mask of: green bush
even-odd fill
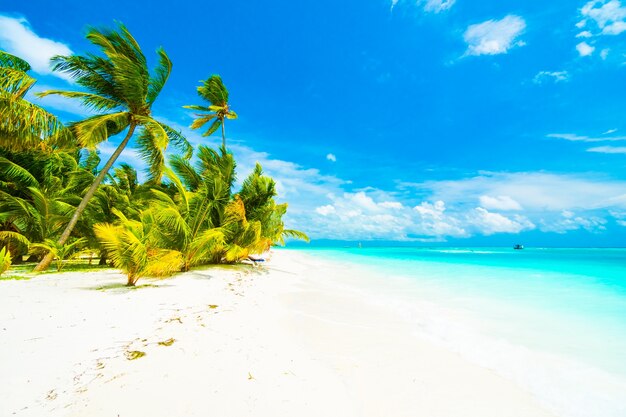
[[[9,251],[6,247],[3,247],[0,251],[0,276],[5,272],[8,270],[11,265],[11,255]]]

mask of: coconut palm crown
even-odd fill
[[[196,114],[197,117],[191,125],[191,129],[200,129],[208,122],[213,121],[208,128],[203,134],[203,136],[209,136],[221,127],[222,133],[222,147],[226,148],[225,123],[225,119],[236,119],[238,116],[230,107],[228,102],[229,94],[219,75],[213,75],[206,80],[200,82],[203,82],[197,89],[199,96],[209,102],[209,106],[190,105],[183,107],[204,113]]]
[[[31,70],[30,65],[25,61],[0,49],[0,147],[14,151],[30,150],[48,144],[43,140],[52,138],[68,140],[69,136],[62,123],[54,116],[42,108],[26,100],[25,95],[34,85],[36,80],[27,73]]]
[[[181,134],[152,116],[151,108],[169,77],[173,65],[162,47],[157,50],[159,61],[153,73],[149,71],[146,58],[137,42],[124,25],[120,24],[116,29],[106,29],[88,28],[86,38],[100,49],[101,54],[57,56],[52,59],[54,70],[69,74],[84,91],[49,90],[38,94],[38,96],[59,95],[77,100],[97,114],[78,122],[71,123],[69,127],[80,145],[91,150],[110,137],[126,131],[126,135],[95,178],[59,239],[58,244],[62,245],[66,242],[89,201],[134,134],[139,131],[137,142],[141,156],[148,162],[150,179],[156,182],[160,181],[164,160],[164,151],[170,142],[179,147],[187,157],[191,156],[192,148]],[[50,253],[36,267],[36,271],[46,270],[54,256]]]

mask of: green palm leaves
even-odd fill
[[[127,274],[128,280],[127,285],[134,286],[139,278],[143,276],[168,276],[180,270],[182,259],[180,252],[166,249],[159,248],[155,243],[159,241],[153,236],[157,229],[152,211],[143,212],[139,221],[127,219],[121,212],[116,211],[119,221],[118,225],[104,224],[98,224],[94,226],[95,233],[103,244],[114,265],[122,270]]]
[[[11,254],[9,250],[5,247],[0,248],[0,276],[5,272],[8,270],[11,265]]]
[[[288,205],[276,203],[276,183],[263,173],[259,164],[245,180],[239,192],[234,191],[236,180],[234,157],[226,151],[225,120],[238,118],[229,106],[229,92],[218,75],[212,75],[197,88],[198,95],[209,104],[205,106],[185,106],[198,112],[192,129],[204,129],[204,137],[222,129],[222,145],[218,150],[199,145],[194,162],[190,160],[193,150],[183,135],[153,116],[152,107],[170,76],[173,64],[162,49],[157,49],[157,63],[151,71],[139,44],[122,24],[112,29],[88,28],[87,38],[99,53],[53,57],[53,68],[74,78],[75,91],[51,90],[39,93],[40,97],[56,95],[75,100],[93,112],[92,116],[63,126],[53,115],[23,99],[36,81],[29,75],[30,65],[18,58],[0,50],[0,270],[11,262],[18,263],[28,254],[30,259],[45,255],[35,270],[42,271],[56,258],[58,271],[65,265],[64,260],[81,253],[99,251],[101,265],[109,260],[128,275],[128,285],[134,285],[141,276],[165,276],[203,264],[240,261],[252,254],[260,254],[289,237],[309,239],[303,232],[285,229],[283,219]],[[133,166],[115,163],[131,140],[137,146],[140,156],[147,164],[147,179],[142,184]],[[101,168],[97,147],[117,134],[123,139]],[[178,151],[167,158],[166,151],[172,145]]]
[[[202,85],[197,88],[198,95],[208,102],[209,106],[190,105],[183,107],[202,112],[196,115],[197,117],[191,125],[191,129],[199,129],[211,122],[208,128],[203,134],[203,136],[211,136],[218,128],[222,127],[222,145],[225,149],[226,144],[225,127],[225,119],[235,119],[238,117],[236,113],[230,109],[228,101],[229,94],[219,75],[213,75],[206,80],[202,81]]]
[[[24,98],[26,94],[36,82],[34,78],[29,76],[30,66],[26,61],[0,50],[0,147],[17,151],[32,149],[46,144],[43,139],[53,139],[60,143],[68,138],[68,134],[59,120],[54,116],[40,107],[31,103]]]

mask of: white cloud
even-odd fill
[[[431,13],[439,13],[448,10],[455,4],[456,0],[414,0],[409,3],[413,5],[423,6],[423,11]],[[391,0],[391,10],[393,10],[401,1],[399,0]],[[404,1],[401,3],[408,3],[410,2]]]
[[[587,152],[601,153],[612,154],[626,154],[626,147],[603,146],[598,146],[600,147],[595,147],[587,149]]]
[[[326,159],[329,161],[334,162],[338,161],[337,160],[335,155],[331,153],[330,153],[326,155]]]
[[[618,136],[610,137],[606,136],[598,137],[592,137],[581,135],[574,134],[570,133],[552,133],[552,134],[545,135],[549,138],[564,139],[564,140],[582,142],[588,142],[592,143],[597,142],[603,142],[622,141],[626,140],[626,136]],[[606,131],[603,135],[607,135],[615,132],[618,130]]]
[[[413,183],[399,183],[394,189],[384,190],[373,188],[353,189],[350,181],[324,174],[320,170],[277,158],[265,152],[261,152],[229,138],[229,147],[237,159],[238,185],[252,170],[256,162],[260,162],[265,172],[277,181],[278,201],[290,203],[285,220],[287,227],[303,230],[315,239],[324,238],[354,240],[366,240],[370,239],[440,241],[450,237],[466,237],[499,233],[517,233],[536,229],[559,233],[574,229],[603,230],[606,218],[616,212],[626,212],[626,182],[598,176],[589,173],[564,175],[541,172],[481,173],[469,178]],[[207,139],[175,123],[164,120],[173,127],[182,130],[194,144],[207,143]],[[144,166],[132,148],[124,154],[123,161],[131,163],[139,169]],[[102,148],[103,156],[111,155],[114,145],[107,141]],[[562,212],[572,213],[568,218]]]
[[[610,129],[608,130],[601,134],[606,135],[615,133],[619,130],[617,129]]]
[[[587,31],[585,31],[578,33],[576,36],[576,38],[589,38],[593,36],[591,32]]]
[[[423,10],[427,11],[437,13],[450,9],[454,5],[456,0],[427,0]]]
[[[464,39],[468,46],[465,55],[491,55],[507,53],[507,51],[516,46],[522,46],[526,43],[516,40],[526,28],[526,24],[523,18],[515,15],[508,15],[500,20],[490,20],[469,26],[464,34]]]
[[[428,202],[423,202],[413,209],[419,214],[418,223],[420,226],[421,234],[428,236],[443,236],[466,237],[470,235],[461,225],[462,221],[454,216],[445,213],[446,209],[445,203],[440,200],[432,204]]]
[[[405,207],[400,203],[398,202],[389,201],[386,201],[379,203],[380,207],[394,209],[401,209]]]
[[[605,27],[602,32],[603,34],[610,35],[616,35],[620,34],[625,31],[626,31],[626,22],[620,21],[621,22],[616,22],[610,25]]]
[[[592,55],[595,49],[595,47],[588,44],[588,43],[584,42],[580,42],[580,43],[576,45],[576,49],[578,52],[580,56],[588,56]]]
[[[626,31],[626,9],[619,0],[591,0],[583,6],[580,12],[584,23],[581,27],[586,26],[590,21],[594,22],[604,35],[616,35]]]
[[[531,230],[535,228],[535,225],[523,216],[516,215],[512,218],[507,217],[499,213],[490,212],[482,207],[478,207],[473,211],[471,219],[473,224],[485,235],[491,235],[497,233],[518,233],[525,230]]]
[[[504,210],[504,211],[515,210],[522,210],[522,206],[515,200],[508,196],[498,196],[494,197],[485,195],[479,197],[479,201],[482,207],[489,209]]]
[[[540,71],[533,79],[533,83],[539,84],[543,83],[547,81],[552,81],[556,83],[561,82],[565,82],[569,80],[570,76],[567,71]]]
[[[332,205],[326,205],[324,206],[318,207],[314,210],[319,214],[325,216],[335,212],[335,207]]]
[[[578,216],[573,212],[568,210],[564,210],[559,217],[554,218],[549,221],[542,220],[541,230],[547,232],[554,232],[562,234],[572,230],[583,229],[592,232],[602,231],[606,229],[605,224],[607,223],[606,219],[595,216],[584,217],[582,216]]]
[[[66,44],[46,38],[38,36],[32,29],[26,19],[0,15],[0,46],[8,52],[21,58],[27,61],[35,72],[45,75],[52,74],[50,63],[50,59],[56,55],[70,55],[72,52]],[[69,79],[69,77],[60,73],[53,74],[65,79]]]
[[[492,173],[486,172],[477,176],[460,180],[438,181],[429,181],[412,186],[429,192],[430,198],[443,201],[468,205],[480,200],[480,196],[507,196],[519,203],[526,213],[539,213],[560,212],[564,210],[588,210],[607,209],[626,206],[626,181],[612,180],[588,174],[556,174],[541,172]]]
[[[607,58],[610,51],[610,49],[609,48],[605,48],[600,52],[600,56],[604,61]]]

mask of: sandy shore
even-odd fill
[[[121,287],[125,277],[113,271],[48,275],[25,281],[0,281],[0,416],[180,417],[201,416],[242,417],[371,416],[538,417],[551,415],[540,407],[534,398],[509,381],[419,337],[407,322],[381,300],[375,301],[377,281],[361,276],[361,269],[324,262],[298,252],[276,251],[265,268],[225,267],[191,272],[166,280],[140,280],[142,287],[131,290]]]

